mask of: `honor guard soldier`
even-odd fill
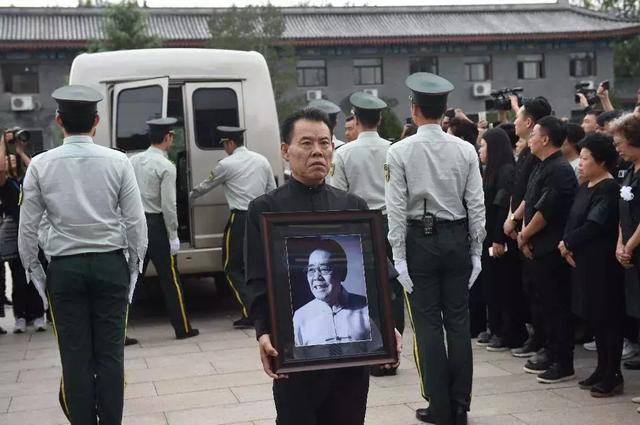
[[[422,395],[430,404],[428,409],[417,409],[416,416],[420,420],[441,425],[466,424],[472,389],[472,355],[469,324],[468,297],[470,287],[480,273],[482,244],[485,236],[485,213],[483,189],[477,153],[470,143],[443,132],[440,124],[446,108],[448,94],[455,87],[444,78],[428,73],[414,73],[407,78],[406,85],[413,91],[410,98],[412,119],[418,127],[417,133],[391,146],[388,151],[386,170],[386,202],[389,224],[389,239],[400,281],[406,289],[408,310],[414,327],[416,340],[414,353],[421,382]],[[443,327],[447,338],[445,347]]]
[[[174,134],[173,127],[178,120],[174,118],[160,118],[147,121],[150,146],[147,150],[130,158],[141,193],[148,229],[149,246],[144,262],[142,277],[146,271],[149,261],[152,261],[156,270],[170,319],[177,339],[183,339],[197,336],[200,332],[191,326],[187,313],[182,286],[180,280],[176,262],[176,256],[180,248],[180,241],[178,235],[178,225],[176,199],[176,167],[168,158],[168,152],[173,142]]]
[[[190,194],[190,199],[194,200],[222,184],[227,202],[230,210],[230,215],[224,233],[223,258],[224,271],[228,282],[241,307],[242,317],[233,323],[234,327],[241,328],[254,326],[249,314],[250,297],[248,293],[245,278],[243,246],[244,241],[246,214],[250,201],[276,188],[273,172],[267,159],[263,156],[244,147],[244,135],[245,129],[237,127],[218,126],[217,131],[221,136],[224,149],[229,156],[220,161],[207,179],[194,188]]]
[[[385,102],[377,97],[363,92],[356,92],[351,95],[349,100],[353,108],[355,126],[358,137],[334,153],[333,163],[330,171],[331,185],[337,188],[362,197],[367,203],[370,209],[381,210],[385,216],[385,232],[388,232],[388,223],[386,219],[384,166],[385,166],[387,152],[391,143],[379,136],[377,129],[381,121],[381,112],[388,107]],[[404,298],[402,287],[395,278],[392,282],[392,308],[396,328],[402,334],[404,327]],[[377,367],[372,367],[371,372],[374,376],[395,375],[397,370]],[[387,241],[387,256],[392,259],[391,247]]]
[[[19,249],[23,264],[39,292],[44,295],[45,283],[49,298],[51,316],[61,356],[62,370],[59,398],[64,413],[72,425],[89,424],[120,425],[122,420],[124,391],[124,346],[127,309],[147,246],[147,230],[140,194],[132,167],[126,155],[118,151],[94,144],[92,137],[99,122],[96,106],[103,96],[90,87],[71,85],[56,89],[51,96],[59,103],[55,122],[63,128],[64,144],[33,158],[26,174],[19,226]],[[51,259],[46,276],[38,257],[38,229],[45,212],[50,224],[44,250]]]
[[[335,137],[335,130],[337,123],[337,115],[342,112],[340,107],[334,103],[325,99],[317,99],[310,102],[307,107],[321,110],[329,116],[329,120],[331,125],[332,137],[332,141],[335,150],[341,147],[346,143]]]

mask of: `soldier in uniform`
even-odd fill
[[[334,103],[325,99],[317,99],[309,102],[308,107],[311,108],[318,109],[324,112],[329,116],[329,120],[331,125],[332,137],[332,141],[335,149],[338,149],[346,143],[336,138],[335,134],[335,130],[337,123],[337,115],[341,112],[341,108]]]
[[[388,106],[385,102],[377,97],[363,92],[355,92],[350,97],[350,102],[353,107],[354,119],[358,135],[357,139],[347,144],[335,152],[330,174],[332,178],[331,185],[337,188],[362,197],[367,203],[370,209],[377,209],[382,211],[384,215],[385,232],[388,232],[388,223],[386,219],[385,194],[385,181],[383,171],[386,160],[387,152],[391,143],[378,135],[377,128],[381,121],[381,113]],[[396,329],[403,334],[404,326],[404,297],[401,284],[394,278],[392,282],[392,308]],[[396,375],[396,369],[373,366],[370,373],[375,376]],[[388,258],[393,259],[391,245],[386,241],[387,254]]]
[[[226,278],[240,305],[242,317],[233,323],[235,328],[252,327],[253,323],[249,316],[249,308],[250,298],[245,280],[243,246],[245,229],[246,213],[250,201],[276,188],[273,172],[267,159],[263,156],[244,147],[244,128],[220,126],[216,129],[221,135],[225,151],[229,156],[220,161],[211,173],[209,178],[201,183],[191,191],[189,199],[193,200],[207,193],[221,184],[224,185],[224,191],[230,211],[230,215],[224,232],[223,261]]]
[[[92,137],[99,122],[96,105],[102,98],[101,94],[89,87],[73,85],[56,89],[51,96],[59,103],[55,121],[64,131],[63,145],[33,158],[26,174],[19,226],[19,249],[23,264],[39,293],[44,297],[46,284],[52,320],[61,356],[62,374],[59,397],[62,408],[71,424],[88,424],[119,425],[122,420],[124,391],[124,345],[127,310],[147,246],[147,234],[144,212],[133,169],[125,154],[94,144]],[[50,224],[44,250],[51,259],[46,275],[38,257],[38,229],[45,212]]]
[[[454,424],[466,424],[471,395],[472,375],[472,356],[469,325],[468,299],[469,289],[481,271],[481,251],[485,233],[485,215],[484,198],[478,156],[472,145],[454,136],[444,133],[440,125],[446,109],[447,96],[455,87],[446,79],[430,73],[414,73],[407,78],[406,83],[411,90],[411,117],[418,127],[417,134],[392,145],[387,153],[385,203],[387,208],[389,224],[388,238],[392,248],[399,281],[406,288],[408,309],[416,335],[414,354],[420,378],[423,397],[431,403],[428,409],[417,409],[416,415],[419,420],[443,425]],[[446,332],[447,343],[445,348],[443,328]]]
[[[152,261],[157,271],[159,280],[176,338],[181,340],[199,335],[199,330],[192,328],[188,316],[176,262],[176,256],[180,248],[180,241],[178,235],[178,226],[176,196],[176,166],[167,158],[167,153],[171,147],[174,136],[173,127],[178,120],[174,118],[160,118],[145,122],[149,128],[148,135],[151,145],[147,150],[130,158],[141,193],[148,229],[149,247],[144,262],[142,278],[150,261]]]

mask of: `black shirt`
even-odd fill
[[[265,212],[298,212],[321,211],[358,210],[368,210],[367,203],[362,198],[325,184],[315,187],[308,187],[291,177],[284,185],[251,201],[248,208],[245,238],[245,265],[247,286],[252,295],[250,306],[251,315],[254,320],[257,338],[270,332],[270,328],[266,290],[266,270],[260,222],[261,214]]]
[[[13,178],[8,177],[4,185],[0,187],[0,199],[2,203],[2,208],[5,214],[12,217],[17,222],[19,218],[19,207],[21,188],[21,181]]]
[[[514,164],[510,163],[506,163],[497,170],[495,178],[490,182],[485,179],[484,190],[485,200],[486,222],[485,226],[487,233],[485,240],[485,246],[490,246],[494,243],[505,244],[510,239],[504,234],[503,225],[508,215],[510,198],[512,194],[516,172],[516,168]]]
[[[525,196],[525,223],[529,223],[532,219],[536,212],[540,212],[547,223],[543,229],[531,238],[532,253],[536,259],[555,251],[559,252],[557,247],[562,238],[572,204],[578,187],[574,171],[561,152],[557,151],[537,165],[530,177]]]
[[[541,161],[536,156],[532,154],[529,148],[525,147],[518,157],[516,164],[516,173],[511,202],[511,211],[515,211],[524,199],[525,194],[530,177],[534,169]]]

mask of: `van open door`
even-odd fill
[[[146,121],[157,118],[166,117],[167,111],[169,84],[169,77],[159,77],[161,78],[146,79],[114,84],[113,88],[111,130],[111,146],[130,152],[144,150],[149,146]]]
[[[218,162],[227,156],[223,148],[220,136],[216,129],[217,126],[245,126],[244,115],[242,85],[241,81],[231,81],[227,82],[185,83],[186,110],[190,163],[190,182],[192,188],[208,178],[211,172]],[[194,201],[191,205],[191,224],[192,238],[195,248],[213,247],[216,251],[216,257],[220,259],[224,228],[230,212],[221,186]]]

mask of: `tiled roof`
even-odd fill
[[[283,8],[286,25],[283,42],[301,45],[378,44],[428,42],[471,42],[606,39],[640,34],[640,23],[561,4],[537,5],[417,7],[359,7]],[[0,47],[83,46],[87,40],[100,39],[103,35],[101,26],[105,9],[85,8],[0,8]],[[170,46],[189,46],[200,45],[210,38],[208,20],[212,13],[224,9],[203,9],[145,8],[149,33],[159,36]]]

